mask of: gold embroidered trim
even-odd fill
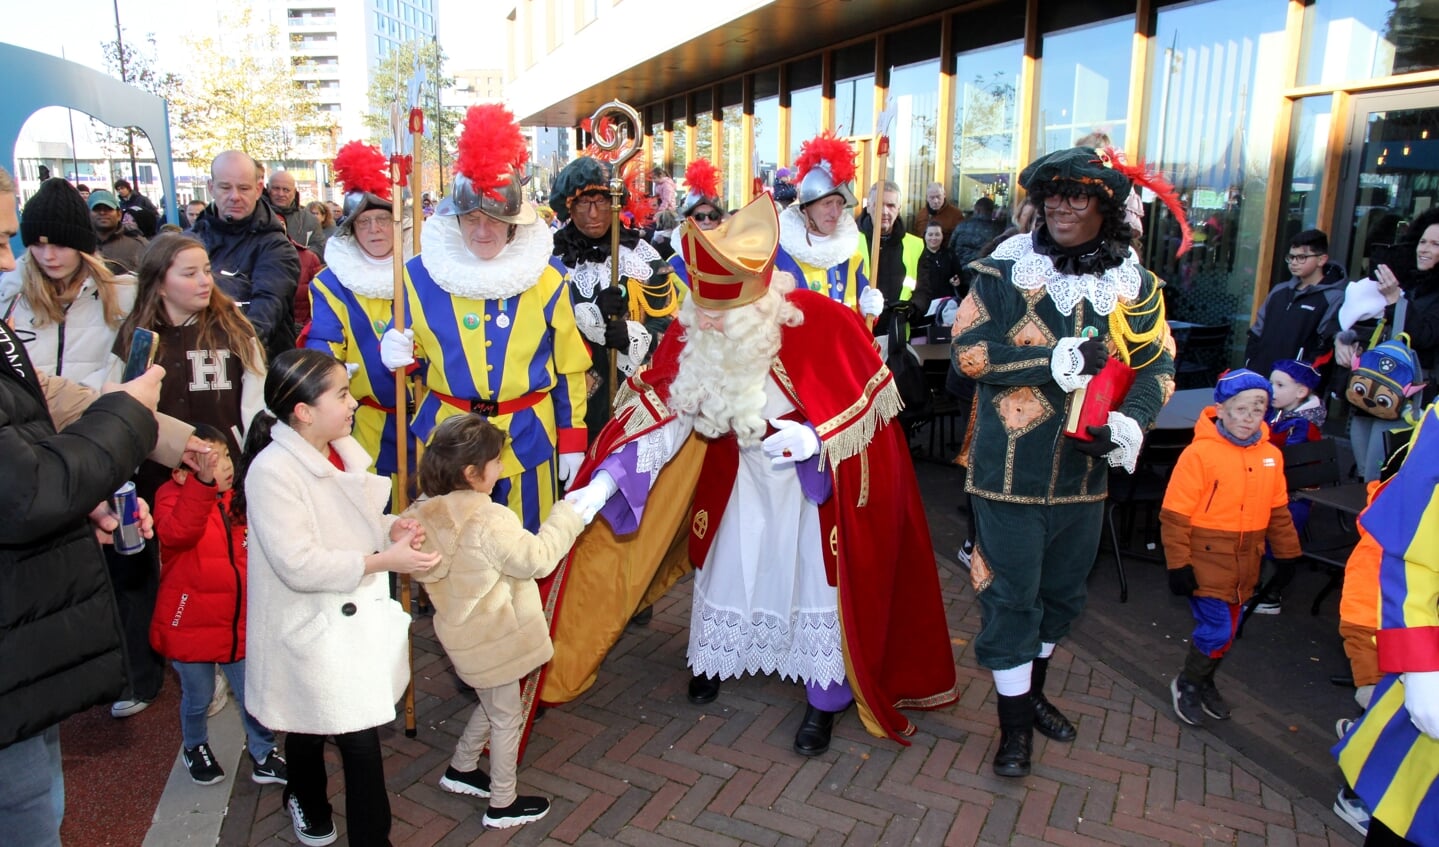
[[[1037,367],[1049,367],[1049,362],[1045,359],[1041,358],[1008,363],[992,365],[986,371],[986,373],[1000,373],[1016,371]]]
[[[870,487],[870,477],[869,456],[867,452],[862,452],[859,457],[860,463],[860,477],[861,481],[859,495],[857,501],[856,506],[861,508],[867,506]]]
[[[861,395],[853,404],[831,419],[817,424],[815,428],[822,442],[819,469],[823,470],[827,464],[833,466],[864,451],[879,426],[893,419],[904,406],[887,367],[881,367],[866,384]]]
[[[908,698],[897,701],[894,705],[896,709],[933,709],[947,704],[957,700],[959,695],[958,685],[942,693],[921,698]]]

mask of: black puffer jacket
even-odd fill
[[[262,200],[248,218],[228,222],[219,217],[212,203],[195,222],[193,234],[204,243],[209,254],[216,283],[228,294],[239,302],[265,346],[270,359],[295,346],[296,329],[293,323],[293,303],[300,276],[300,261],[295,248],[288,238],[283,220]]]
[[[0,749],[35,735],[68,716],[118,697],[126,682],[118,613],[106,565],[86,515],[124,483],[157,441],[155,416],[126,394],[103,395],[62,432],[57,434],[32,365],[15,337],[0,326],[0,477],[0,588]]]

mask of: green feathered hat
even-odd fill
[[[1108,152],[1088,147],[1074,147],[1055,151],[1033,162],[1020,173],[1020,183],[1026,191],[1043,195],[1065,195],[1088,194],[1110,198],[1122,205],[1132,189],[1132,182],[1124,172],[1110,164]]]
[[[570,218],[569,204],[584,194],[595,192],[601,192],[608,195],[612,166],[595,158],[588,156],[580,156],[573,160],[563,168],[554,181],[549,204],[556,216],[563,224]]]

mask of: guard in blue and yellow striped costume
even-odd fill
[[[575,318],[584,337],[593,345],[594,366],[589,376],[590,395],[586,419],[590,432],[596,434],[610,417],[609,358],[613,350],[619,382],[645,364],[676,313],[683,296],[672,271],[652,245],[642,239],[638,230],[620,225],[619,240],[620,286],[611,287],[611,199],[608,186],[613,166],[592,156],[581,156],[572,161],[556,176],[549,203],[558,218],[566,224],[554,234],[554,255],[563,266],[575,305]],[[627,187],[625,203],[632,215],[641,212]]]
[[[830,133],[825,133],[804,143],[796,163],[798,170],[797,200],[780,214],[780,247],[775,260],[775,270],[789,273],[808,287],[869,316],[877,317],[883,306],[882,296],[870,295],[870,310],[861,310],[861,298],[870,285],[867,258],[861,250],[858,228],[849,210],[857,201],[849,184],[855,173],[855,152],[849,144]]]
[[[1439,845],[1439,409],[1432,405],[1425,412],[1410,443],[1409,454],[1399,470],[1361,518],[1363,526],[1383,549],[1380,571],[1381,626],[1376,637],[1380,670],[1386,674],[1375,690],[1369,709],[1334,749],[1343,773],[1372,813],[1367,843],[1399,843],[1397,837],[1419,845]]]
[[[590,354],[576,326],[572,301],[560,267],[551,260],[552,237],[533,206],[523,200],[519,175],[527,156],[511,113],[502,106],[490,104],[470,108],[460,140],[453,189],[423,228],[421,255],[406,263],[408,308],[413,322],[413,352],[404,336],[392,331],[386,335],[386,366],[406,366],[406,352],[419,362],[419,376],[428,390],[410,424],[416,437],[426,441],[440,421],[473,411],[486,417],[510,436],[501,454],[503,474],[491,497],[511,509],[531,532],[538,531],[561,487],[579,466],[586,446],[586,372],[591,366]],[[513,160],[496,161],[492,151],[517,151]]]
[[[387,159],[378,148],[355,141],[342,146],[333,163],[334,176],[345,186],[345,220],[327,245],[327,266],[310,283],[311,321],[303,346],[332,354],[351,368],[351,393],[359,403],[352,433],[372,458],[371,470],[385,476],[397,473],[395,378],[380,359],[380,338],[393,324],[394,280],[393,262],[394,240]],[[413,439],[408,453],[412,462],[415,455]]]

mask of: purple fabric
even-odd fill
[[[636,471],[638,456],[638,442],[631,442],[605,459],[598,468],[613,477],[618,489],[617,495],[610,498],[600,512],[617,535],[627,534],[636,530],[642,518],[651,485],[650,475]]]
[[[833,483],[832,475],[827,471],[822,471],[819,467],[820,457],[818,454],[810,459],[794,463],[804,495],[813,505],[819,505],[825,502],[831,496]],[[804,424],[814,432],[814,427],[809,423]]]
[[[843,710],[853,701],[853,695],[849,683],[845,680],[827,687],[814,683],[805,683],[808,704],[823,711],[836,712]]]

